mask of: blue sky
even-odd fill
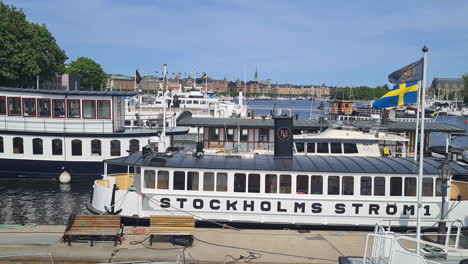
[[[132,75],[138,66],[143,74],[151,74],[162,69],[164,63],[168,64],[169,72],[189,72],[195,70],[216,78],[244,79],[244,64],[247,70],[247,80],[252,79],[257,64],[260,79],[270,79],[277,83],[344,85],[365,85],[374,86],[388,83],[387,74],[422,57],[421,47],[425,44],[429,47],[428,60],[428,83],[434,77],[459,77],[468,70],[468,1],[457,0],[451,1],[361,1],[239,0],[170,0],[79,0],[4,0],[4,2],[22,8],[31,22],[45,23],[72,61],[80,56],[89,57],[100,63],[106,72]]]

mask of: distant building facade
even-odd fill
[[[134,91],[135,89],[135,82],[133,77],[131,77],[123,75],[109,75],[107,79],[106,90],[115,91]]]
[[[40,84],[40,88],[42,89],[55,90],[80,90],[80,77],[77,75],[63,74],[61,75],[56,77],[54,80],[50,81],[45,81]]]
[[[439,100],[461,100],[463,97],[464,89],[464,85],[463,78],[434,78],[431,84],[430,89],[431,93],[433,97]]]

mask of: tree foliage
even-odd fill
[[[67,73],[76,75],[80,76],[81,90],[100,90],[102,85],[104,86],[106,83],[107,76],[101,66],[93,60],[89,58],[84,57],[80,57],[69,64],[66,70]]]
[[[389,91],[389,88],[386,84],[382,86],[377,86],[373,88],[365,86],[355,87],[346,87],[330,89],[331,98],[335,99],[350,100],[370,100],[379,98]]]
[[[64,62],[68,59],[65,53],[57,44],[54,38],[45,25],[40,25],[28,22],[25,15],[21,9],[17,9],[13,6],[9,6],[0,1],[0,85],[16,87],[33,87],[37,75],[42,80],[50,80],[54,78],[56,74],[62,74],[65,69]]]

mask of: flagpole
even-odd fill
[[[421,81],[418,81],[419,85],[417,93],[417,105],[416,124],[414,141],[414,158],[415,162],[417,159],[418,149],[417,151],[418,142],[419,136],[418,138],[419,126],[420,107],[420,99],[421,95],[420,91],[422,86],[421,83]]]
[[[167,77],[167,64],[164,64],[164,73],[163,100],[163,121],[162,119],[163,125],[163,129],[162,133],[164,145],[164,152],[167,147],[166,144],[166,109],[167,99],[166,101],[167,85],[168,82]]]
[[[418,179],[417,198],[417,238],[416,236],[417,242],[416,252],[418,256],[420,253],[420,248],[421,226],[420,228],[421,220],[422,198],[422,181],[423,173],[424,151],[424,136],[425,138],[424,129],[424,118],[422,115],[421,122],[421,129],[420,152],[419,175]],[[422,88],[421,105],[424,106],[425,96],[426,81],[427,59],[427,55],[428,49],[425,45],[422,49],[423,53],[423,73]]]

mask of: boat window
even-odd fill
[[[400,177],[391,177],[390,180],[390,196],[401,196],[402,194],[402,178]]]
[[[58,118],[65,117],[65,100],[61,99],[54,99],[52,100],[53,108],[53,116],[54,118]]]
[[[291,175],[287,175],[283,174],[285,175],[280,175],[280,186],[279,193],[291,194]]]
[[[8,114],[11,116],[20,116],[21,114],[21,98],[19,97],[8,97]]]
[[[199,101],[194,100],[193,103],[194,104],[199,104]]]
[[[212,172],[206,172],[204,173],[203,182],[203,190],[206,191],[214,191],[214,173]]]
[[[335,153],[340,154],[342,153],[342,148],[341,143],[333,143],[329,144],[331,145],[331,153]]]
[[[343,149],[345,154],[359,153],[358,152],[357,147],[355,143],[343,143]]]
[[[181,100],[180,102],[181,104],[185,104],[185,100]]]
[[[4,144],[3,137],[0,137],[0,153],[3,153],[4,151]]]
[[[372,189],[372,178],[367,176],[364,176],[360,178],[360,195],[371,195]]]
[[[50,117],[51,115],[51,106],[50,99],[38,99],[38,116],[41,117]]]
[[[192,104],[192,100],[188,100],[187,99],[186,104]]]
[[[385,196],[385,177],[374,177],[374,196]]]
[[[405,191],[405,196],[416,196],[416,186],[417,188],[416,179],[415,177],[406,177],[405,179],[405,183],[404,187]]]
[[[315,143],[307,143],[307,153],[315,153]]]
[[[199,173],[197,172],[189,171],[187,174],[187,190],[194,190],[198,191],[199,189]]]
[[[234,141],[234,129],[232,128],[228,128],[227,131],[227,141]]]
[[[43,140],[40,138],[35,138],[32,140],[33,146],[33,154],[36,155],[42,155],[43,153]]]
[[[249,174],[248,177],[248,192],[251,193],[260,193],[260,174]]]
[[[216,191],[221,192],[227,192],[227,173],[217,173],[216,180]]]
[[[98,100],[97,103],[97,117],[100,119],[109,119],[111,118],[110,101],[108,100]]]
[[[434,195],[434,189],[433,178],[423,178],[422,187],[422,196],[431,197]]]
[[[77,139],[73,139],[71,143],[72,149],[72,156],[81,156],[82,154],[82,141]]]
[[[92,100],[84,100],[82,101],[83,107],[83,118],[94,119],[96,118],[96,101]]]
[[[210,140],[216,141],[219,140],[219,128],[210,128]]]
[[[200,104],[206,104],[206,102],[204,101],[200,101]]]
[[[52,155],[62,155],[63,153],[62,149],[63,151],[62,140],[60,139],[53,139],[52,142]]]
[[[80,100],[76,99],[69,99],[71,100],[67,100],[67,117],[70,118],[80,118]]]
[[[169,189],[169,171],[158,171],[157,182],[157,189]]]
[[[110,146],[110,150],[111,156],[118,156],[122,155],[120,153],[120,141],[118,140],[112,140]]]
[[[138,152],[140,148],[139,145],[139,140],[137,139],[133,139],[129,141],[129,152],[131,153]]]
[[[173,178],[173,189],[176,190],[185,190],[185,172],[183,171],[174,171]]]
[[[246,192],[246,174],[241,173],[238,173],[234,174],[234,192]]]
[[[24,153],[23,142],[23,138],[19,137],[14,137],[13,140],[13,153],[18,154],[22,154]]]
[[[278,187],[277,180],[277,175],[275,174],[266,174],[265,177],[265,193],[277,193],[277,185]]]
[[[91,155],[96,156],[101,156],[101,141],[98,139],[94,139],[92,140],[91,141]]]
[[[304,143],[300,142],[297,142],[295,143],[296,147],[297,153],[304,153]]]
[[[241,130],[240,141],[248,141],[248,129],[243,129]]]
[[[306,175],[298,175],[296,181],[296,194],[308,194],[308,190],[310,189],[308,187],[309,183],[309,177]]]
[[[148,188],[155,189],[155,171],[153,170],[145,170],[144,173],[144,188]]]
[[[36,115],[36,99],[34,98],[23,98],[23,116],[28,117],[35,117]]]
[[[5,115],[6,113],[6,97],[4,96],[0,96],[0,115]]]
[[[268,142],[269,140],[269,129],[259,129],[259,141],[262,142]]]
[[[436,178],[436,186],[435,190],[436,196],[441,197],[442,195],[442,183],[440,179],[438,178]]]
[[[329,149],[328,148],[329,144],[327,143],[317,143],[317,153],[329,153]]]
[[[339,192],[340,187],[339,180],[340,182],[339,176],[328,176],[328,195],[339,195],[340,191]]]
[[[343,176],[341,180],[342,180],[342,195],[354,195],[354,177],[352,176]]]
[[[323,194],[323,176],[316,175],[312,175],[314,176],[311,176],[311,189],[310,193],[313,194]]]

